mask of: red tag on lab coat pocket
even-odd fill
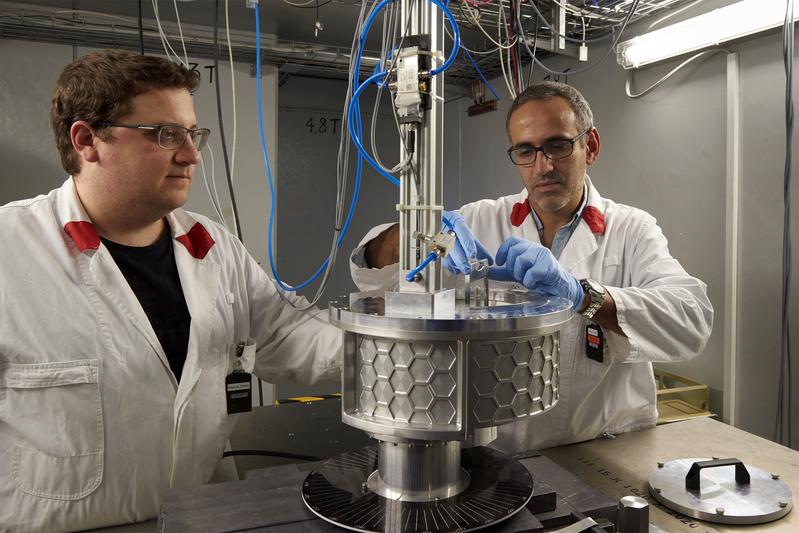
[[[599,326],[595,324],[588,324],[586,327],[586,354],[588,358],[600,363],[603,363],[604,341],[603,332]]]

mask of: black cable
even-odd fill
[[[792,90],[794,46],[793,0],[788,0],[783,28],[783,57],[786,80],[785,91],[785,111],[786,145],[783,187],[784,201],[783,249],[782,266],[781,332],[780,360],[778,382],[777,415],[774,440],[789,447],[792,443],[791,413],[792,401],[792,380],[790,334],[790,294],[792,263],[791,232],[790,218],[792,146],[794,114]]]
[[[591,43],[605,40],[614,36],[615,32],[612,30],[608,33],[604,34],[600,36],[588,39],[576,39],[560,33],[555,30],[552,25],[548,22],[532,0],[530,2],[537,16],[543,21],[544,25],[554,35],[556,35],[568,41],[578,43]],[[626,26],[626,21],[621,24]]]
[[[634,0],[619,30],[618,34],[603,56],[595,63],[575,70],[557,71],[550,69],[534,56],[533,59],[543,70],[550,74],[559,76],[574,75],[585,72],[593,68],[602,63],[615,48],[628,24],[639,4],[640,0]],[[523,43],[530,54],[529,46],[524,38]],[[547,24],[545,19],[542,19],[546,26]]]
[[[219,0],[215,0],[213,43],[213,56],[215,76],[215,88],[217,104],[217,113],[227,181],[235,223],[237,236],[239,240],[243,242],[241,227],[233,187],[223,122],[222,111],[222,106],[220,90],[220,76],[218,56],[218,22]]]
[[[294,5],[288,4],[292,7],[299,9],[317,9],[326,5],[332,2],[332,0],[327,0],[321,3],[317,3],[317,5],[301,6]],[[317,15],[318,17],[318,12]]]
[[[142,0],[138,0],[137,5],[138,3],[138,22],[139,38],[140,54],[144,56],[144,38],[143,31],[142,8]]]
[[[535,32],[533,37],[534,45],[532,51],[531,62],[530,67],[530,71],[528,75],[528,85],[532,84],[533,75],[535,66],[535,55],[537,51],[537,45],[539,30],[539,26],[536,20],[535,27]],[[528,54],[530,51],[529,46],[526,47]],[[522,27],[522,34],[524,31]]]
[[[284,452],[277,452],[265,450],[232,450],[223,452],[223,457],[240,456],[266,456],[300,460],[305,461],[311,461],[311,462],[324,460],[324,458],[299,454],[296,454]]]

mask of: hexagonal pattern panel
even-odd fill
[[[398,344],[392,351],[391,357],[395,366],[407,368],[414,358],[414,353],[408,344]]]
[[[363,390],[359,398],[360,408],[365,414],[371,415],[375,412],[376,404],[377,406],[373,393],[369,390]]]
[[[528,394],[517,394],[514,398],[511,407],[513,411],[515,417],[522,417],[526,415],[530,412],[530,408],[532,405],[532,401]]]
[[[431,388],[435,397],[440,398],[449,398],[454,391],[456,384],[454,380],[450,374],[445,374],[436,374],[433,378],[430,385]]]
[[[428,358],[419,358],[418,359],[414,359],[409,368],[412,378],[418,383],[429,383],[432,377],[434,370]]]
[[[510,380],[516,367],[516,364],[512,356],[506,354],[502,354],[497,357],[494,369],[496,377],[498,381],[505,381]]]
[[[363,364],[361,368],[360,376],[362,385],[363,388],[371,390],[376,382],[377,376],[374,370],[373,366],[367,364]]]
[[[413,380],[409,372],[405,369],[400,367],[394,371],[390,379],[390,383],[394,392],[398,394],[402,394],[407,395],[413,386]]]
[[[360,345],[360,355],[363,362],[372,363],[377,353],[377,348],[373,340],[369,339],[364,339]]]
[[[378,353],[374,361],[373,365],[379,379],[388,379],[392,372],[394,367],[393,363],[387,354]]]
[[[394,397],[389,405],[389,409],[392,415],[394,420],[408,421],[413,413],[413,407],[410,399],[406,396],[400,396],[398,395]]]
[[[512,378],[511,378],[515,388],[518,392],[526,391],[532,380],[533,376],[531,369],[528,365],[522,365],[516,367],[513,372]]]
[[[452,369],[456,359],[456,355],[451,346],[446,349],[436,349],[430,356],[430,360],[435,370],[440,371],[448,371]]]
[[[516,391],[512,382],[505,382],[501,383],[498,383],[495,389],[495,397],[499,406],[505,407],[510,405],[516,395]]]
[[[458,369],[456,365],[458,344],[454,342],[407,342],[361,336],[359,340],[360,367],[359,372],[360,383],[359,410],[364,415],[419,426],[439,426],[452,424],[459,418],[455,407],[458,403],[457,376]]]
[[[473,383],[474,389],[480,397],[484,397],[493,396],[494,391],[497,381],[492,371],[480,371]]]
[[[438,424],[448,424],[453,421],[455,413],[455,409],[452,403],[446,399],[437,399],[434,403],[430,411],[430,414],[434,422]]]
[[[472,391],[477,394],[470,402],[472,414],[477,420],[480,427],[503,424],[519,418],[537,414],[550,408],[557,399],[557,386],[558,382],[557,365],[559,354],[558,332],[551,335],[496,342],[471,342],[469,346],[470,358],[470,375],[472,379]]]
[[[414,408],[424,410],[428,409],[432,403],[433,397],[429,387],[425,386],[414,386],[409,395],[411,401]]]
[[[468,383],[463,383],[464,391],[460,391],[458,351],[460,345],[455,341],[404,341],[359,335],[357,345],[358,363],[358,409],[361,415],[416,427],[441,427],[462,422],[464,414],[458,413],[459,395],[467,393],[470,412],[478,427],[495,426],[545,411],[553,406],[558,398],[558,374],[559,340],[557,332],[550,335],[511,339],[470,341],[466,344],[468,351]]]
[[[492,344],[488,343],[482,343],[478,345],[474,358],[479,369],[492,369],[495,363],[497,353]]]

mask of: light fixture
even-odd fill
[[[785,17],[786,7],[786,0],[741,0],[735,3],[631,39],[617,45],[617,62],[625,69],[636,68],[665,59],[731,41],[782,25]]]

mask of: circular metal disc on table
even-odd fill
[[[510,517],[523,508],[532,496],[533,480],[528,470],[516,460],[495,450],[481,447],[462,450],[461,468],[469,474],[471,481],[468,488],[456,496],[442,500],[427,502],[405,502],[385,498],[365,488],[367,479],[377,468],[377,447],[371,446],[354,452],[349,452],[328,460],[321,469],[310,473],[305,479],[302,489],[303,500],[310,510],[323,519],[341,527],[357,531],[410,533],[427,531],[446,532],[465,532],[487,527]]]
[[[685,479],[690,468],[695,462],[708,461],[710,458],[685,458],[666,462],[651,473],[649,480],[649,488],[652,495],[665,506],[686,515],[705,521],[728,524],[758,524],[773,521],[786,515],[792,509],[792,497],[790,489],[783,481],[774,478],[771,474],[752,466],[745,465],[750,477],[750,484],[738,484],[735,479],[735,468],[727,467],[705,469],[700,472],[700,490],[690,490],[686,488]]]

